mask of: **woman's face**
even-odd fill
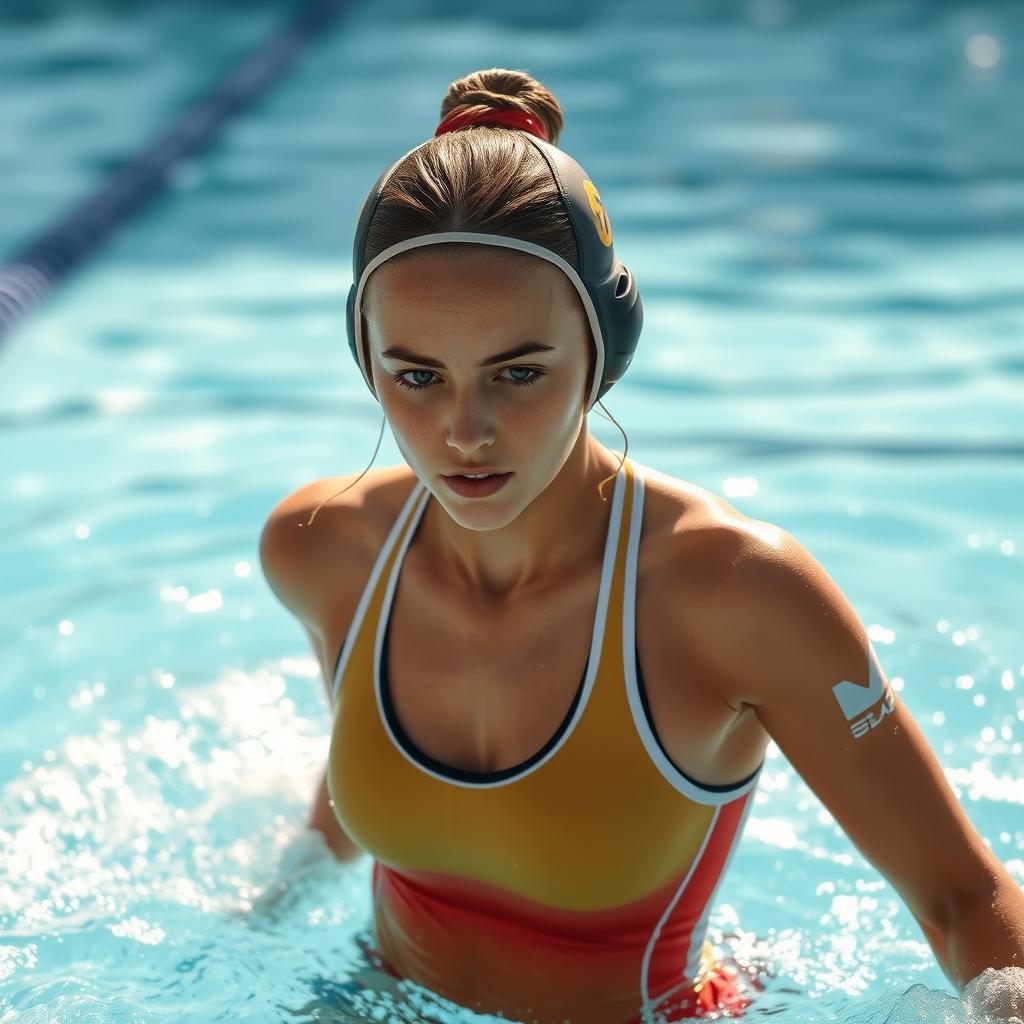
[[[367,319],[372,380],[403,457],[457,522],[471,528],[493,529],[512,521],[555,478],[578,440],[584,419],[590,341],[586,318],[575,289],[559,268],[537,257],[511,256],[497,247],[477,246],[454,255],[419,250],[414,257],[392,259],[374,271],[364,291],[363,313]],[[460,498],[441,478],[470,465],[513,473],[501,490],[486,498]],[[543,350],[508,356],[509,352],[527,346],[544,346]]]

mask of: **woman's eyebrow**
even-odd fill
[[[487,366],[533,353],[553,351],[555,347],[538,342],[532,341],[518,346],[512,349],[489,357],[477,365],[481,367]],[[428,357],[416,354],[401,346],[392,346],[381,353],[382,358],[396,359],[444,370],[448,369],[441,361]]]

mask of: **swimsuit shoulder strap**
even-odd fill
[[[332,681],[332,703],[337,699],[338,687],[353,646],[361,628],[372,595],[377,585],[384,568],[425,486],[417,477],[408,495],[379,551],[368,579],[364,586],[359,603],[354,614],[336,663]]]

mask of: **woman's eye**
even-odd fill
[[[431,371],[425,370],[410,370],[394,375],[394,379],[396,383],[405,388],[412,390],[421,390],[428,386],[426,383],[420,384],[410,382],[405,379],[407,374],[419,374],[432,375]]]
[[[524,372],[530,376],[515,378],[504,378],[507,382],[517,386],[528,386],[537,382],[547,371],[525,366],[511,366],[506,368],[501,372],[520,373]],[[406,379],[408,375],[421,375],[434,376],[433,371],[421,369],[406,370],[392,376],[398,385],[409,390],[420,391],[431,386],[429,380],[422,383],[418,383]]]
[[[546,372],[529,367],[521,366],[514,366],[506,368],[511,372],[520,371],[525,371],[529,376],[511,380],[511,383],[523,386],[527,386],[537,382]]]

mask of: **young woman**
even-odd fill
[[[351,349],[408,465],[311,483],[279,502],[264,528],[260,552],[269,584],[308,629],[335,709],[328,766],[313,820],[340,856],[373,855],[374,940],[385,968],[470,1008],[525,1021],[610,1024],[691,1017],[718,1004],[738,1014],[750,1002],[704,937],[713,898],[742,834],[769,739],[773,739],[863,853],[900,892],[951,979],[960,987],[985,968],[1020,962],[1024,900],[963,813],[924,737],[890,687],[854,610],[821,565],[786,531],[743,515],[717,495],[612,453],[588,434],[586,414],[630,364],[642,318],[635,280],[613,254],[611,225],[597,189],[576,162],[556,148],[563,116],[551,93],[526,73],[491,68],[451,84],[436,134],[388,168],[366,200],[357,230],[348,317]]]

